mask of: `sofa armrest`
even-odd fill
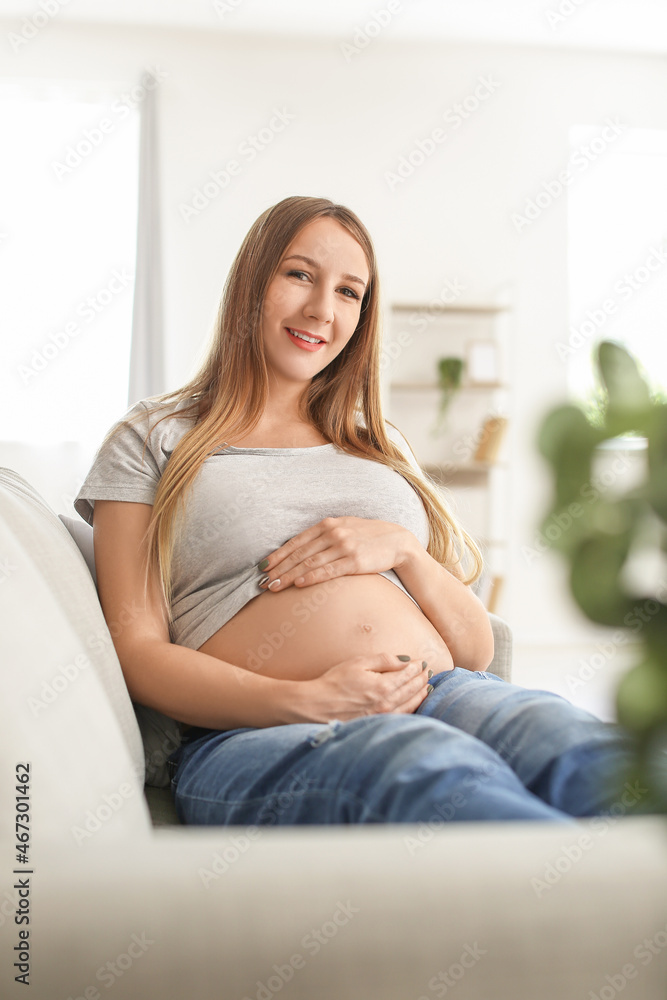
[[[660,946],[667,920],[667,820],[659,817],[618,817],[600,831],[600,818],[574,825],[509,822],[444,824],[439,830],[407,824],[343,827],[181,829],[156,831],[151,844],[128,841],[104,850],[96,841],[66,852],[39,845],[39,911],[35,921],[39,944],[28,993],[30,1000],[106,996],[109,985],[122,1000],[209,1000],[213,997],[291,1000],[399,1000],[443,996],[442,984],[455,981],[457,1000],[510,997],[514,1000],[559,1000],[613,995],[607,985],[630,967],[636,986],[627,989],[628,1000],[665,1000],[665,962]],[[5,926],[0,943],[0,996],[18,997],[11,947],[19,941]],[[3,913],[11,914],[15,906],[14,876],[6,864],[0,874]]]
[[[501,618],[489,612],[489,618],[492,627],[495,647],[493,659],[487,670],[497,675],[507,682],[511,682],[512,654],[512,633],[508,624]]]

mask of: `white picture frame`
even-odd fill
[[[470,341],[467,347],[466,367],[467,381],[472,385],[484,385],[493,386],[499,384],[499,367],[498,346],[495,340],[476,340]]]

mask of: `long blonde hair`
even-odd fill
[[[236,256],[225,283],[210,349],[197,374],[180,389],[151,398],[160,405],[180,401],[179,417],[193,416],[195,423],[178,442],[159,481],[147,535],[148,567],[157,566],[167,608],[171,608],[172,583],[171,566],[178,515],[184,512],[184,500],[206,458],[230,437],[241,436],[257,424],[267,400],[268,376],[262,337],[262,314],[266,291],[289,245],[308,223],[326,216],[335,219],[363,248],[369,269],[369,282],[363,297],[358,325],[352,337],[334,360],[312,378],[301,399],[301,416],[328,440],[347,453],[382,463],[402,475],[421,497],[429,522],[429,554],[466,583],[473,583],[481,573],[482,559],[478,546],[447,509],[441,488],[424,473],[420,475],[387,436],[381,410],[379,285],[375,252],[369,233],[352,211],[325,198],[292,196],[264,211],[251,227]]]

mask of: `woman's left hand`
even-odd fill
[[[408,529],[393,523],[351,516],[326,518],[295,536],[268,556],[268,565],[259,571],[270,578],[261,586],[274,592],[293,585],[304,587],[343,576],[378,573],[399,567],[408,559],[416,541],[415,537]]]

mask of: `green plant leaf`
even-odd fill
[[[622,419],[623,414],[634,414],[646,410],[650,405],[650,393],[649,388],[639,371],[636,361],[623,346],[612,341],[603,341],[598,345],[597,359],[600,375],[608,393],[608,420],[610,415],[616,419]]]
[[[618,721],[638,738],[632,761],[634,770],[650,790],[643,805],[649,811],[659,809],[667,813],[667,765],[663,749],[651,751],[657,741],[667,746],[667,606],[660,601],[627,593],[622,575],[629,553],[654,548],[667,553],[667,404],[651,398],[648,384],[631,355],[620,345],[606,340],[597,347],[597,362],[604,386],[595,398],[595,427],[580,410],[568,404],[554,409],[543,421],[538,440],[539,450],[552,467],[554,482],[553,508],[543,525],[544,538],[564,553],[570,565],[570,589],[580,609],[595,623],[628,629],[640,644],[642,661],[624,676],[617,690]],[[648,439],[647,474],[642,482],[630,484],[622,496],[592,495],[583,487],[595,484],[591,474],[595,449],[602,441],[625,434],[641,434]],[[661,765],[651,770],[651,759]]]
[[[459,357],[446,357],[438,360],[438,367],[439,383],[442,389],[456,389],[460,387],[461,383],[464,366],[464,360]]]
[[[565,405],[552,410],[543,421],[538,438],[538,446],[541,453],[553,467],[556,493],[554,508],[559,509],[580,498],[582,488],[591,478],[591,466],[594,449],[604,436],[600,429],[592,427],[580,408],[570,405]]]
[[[656,513],[663,521],[667,522],[667,405],[656,405],[652,410],[647,429],[648,445],[648,480],[645,494],[648,501]]]
[[[651,658],[647,658],[629,670],[622,678],[617,690],[616,700],[618,719],[620,723],[635,732],[645,734],[654,728],[663,725],[667,715],[667,673],[663,660],[657,661]]]
[[[627,614],[631,612],[633,605],[620,583],[620,574],[629,552],[632,530],[627,526],[620,531],[591,534],[582,541],[571,555],[570,585],[573,596],[581,609],[592,621],[611,626],[622,625]]]

